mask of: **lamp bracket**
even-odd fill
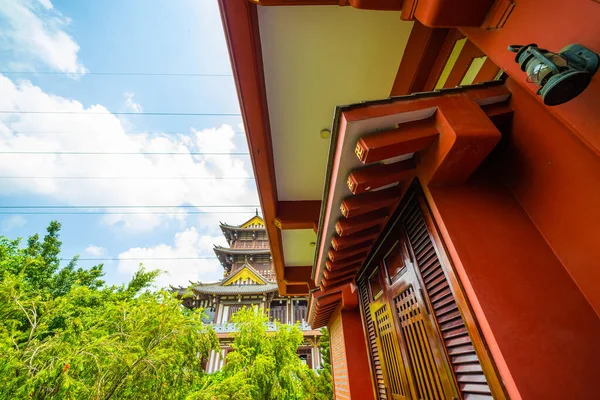
[[[561,49],[560,53],[567,59],[569,64],[581,70],[584,70],[593,75],[598,69],[599,63],[599,59],[598,55],[580,44],[572,44]]]

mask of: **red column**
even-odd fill
[[[373,388],[366,346],[366,342],[359,310],[355,310],[339,311],[330,319],[329,328],[331,347],[331,357],[335,396],[336,400],[346,399],[365,400],[373,400]]]

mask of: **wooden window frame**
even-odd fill
[[[365,280],[369,303],[385,301],[389,307],[395,307],[394,298],[389,298],[394,291],[390,289],[395,285],[405,266],[393,276],[389,276],[388,269],[384,259],[393,251],[394,246],[382,257],[379,252],[391,233],[398,224],[403,224],[401,218],[406,208],[414,198],[420,212],[432,245],[461,317],[492,395],[494,399],[508,399],[507,393],[475,316],[445,245],[419,182],[416,178],[411,187],[407,192],[402,200],[368,256],[363,269],[357,276],[357,281]],[[425,288],[425,283],[411,242],[406,237],[408,243],[409,261],[413,264],[420,287]],[[450,374],[457,388],[461,387],[461,382],[457,382],[447,345],[443,344],[441,348],[446,358]],[[421,290],[417,295],[421,297],[428,313],[433,314],[433,306],[427,290]],[[370,281],[378,272],[381,288],[376,297],[372,295]],[[365,310],[361,300],[360,306],[366,345],[370,348],[365,316]],[[437,341],[444,343],[437,318],[432,317]],[[378,393],[375,380],[374,365],[369,365],[373,376],[374,394]],[[397,315],[394,320],[398,334],[398,341],[403,342],[399,329]],[[378,346],[379,357],[381,358],[381,347]],[[405,347],[401,345],[403,354]],[[377,341],[379,346],[379,337]],[[458,398],[462,397],[461,393]]]

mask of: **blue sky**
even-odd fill
[[[42,232],[52,218],[62,222],[63,256],[68,257],[77,254],[84,258],[119,258],[123,260],[105,262],[106,279],[110,284],[128,281],[138,264],[126,258],[147,258],[146,267],[164,269],[168,274],[159,279],[159,284],[185,284],[190,280],[214,281],[223,275],[211,249],[214,243],[225,245],[218,228],[218,220],[238,224],[249,217],[254,208],[200,208],[206,204],[258,205],[249,158],[244,156],[165,156],[140,154],[148,152],[248,152],[240,116],[193,116],[95,115],[90,112],[240,113],[216,0],[146,1],[0,0],[0,97],[0,111],[32,110],[49,112],[42,115],[0,113],[0,151],[103,152],[126,151],[133,155],[3,155],[0,159],[0,176],[46,176],[38,179],[0,179],[0,205],[49,205],[72,206],[101,205],[192,205],[201,207],[195,211],[236,211],[226,214],[182,215],[179,208],[169,215],[98,215],[0,215],[0,234],[12,237],[25,237],[34,232]],[[95,76],[94,72],[169,73],[217,74],[226,76]],[[140,179],[56,179],[61,176],[144,178]],[[207,180],[171,180],[173,176],[202,177]],[[156,258],[199,258],[194,260],[150,261]],[[163,210],[133,208],[126,211],[154,212]],[[81,266],[91,266],[94,261],[80,261]],[[6,214],[20,210],[2,209]],[[179,132],[183,134],[164,134],[160,132]],[[77,112],[66,115],[54,112]],[[9,72],[27,71],[22,75]]]

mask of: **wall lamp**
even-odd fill
[[[540,87],[536,93],[542,97],[544,104],[553,106],[565,103],[576,97],[586,89],[598,68],[599,62],[599,56],[595,53],[581,45],[573,44],[565,47],[558,53],[553,53],[534,44],[509,46],[508,50],[516,53],[515,61],[520,64],[522,70],[526,72],[528,82],[534,83]]]

